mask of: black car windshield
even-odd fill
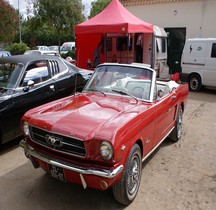
[[[95,91],[93,90],[101,91],[105,93],[119,94],[123,95],[132,96],[139,99],[146,100],[150,100],[151,85],[152,81],[153,71],[147,68],[131,66],[123,65],[102,65],[97,68],[94,73],[92,77],[86,86],[84,91]]]
[[[21,71],[23,67],[23,65],[22,64],[12,63],[0,63],[0,88],[11,89],[13,89],[15,86]]]

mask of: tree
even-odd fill
[[[26,43],[30,48],[34,47],[37,45],[55,45],[59,44],[57,42],[58,38],[57,36],[54,28],[49,26],[46,22],[43,22],[39,19],[35,17],[31,17],[24,21],[23,20],[22,27],[22,41]]]
[[[12,43],[16,35],[16,31],[18,30],[18,26],[19,18],[18,14],[14,8],[5,0],[0,0],[0,16],[1,14],[0,22],[0,41],[6,43]]]
[[[72,35],[74,36],[74,25],[84,20],[84,16],[82,13],[83,9],[82,1],[80,0],[60,0],[62,1],[56,0],[35,0],[34,5],[34,14],[36,19],[37,17],[37,21],[42,21],[40,22],[44,24],[46,23],[49,27],[54,28],[57,34],[58,40],[58,44],[60,47],[61,43],[61,38],[62,34],[66,31]]]
[[[111,1],[112,0],[98,0],[96,1],[91,3],[91,9],[89,19],[93,17],[99,13],[106,8]]]

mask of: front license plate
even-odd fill
[[[57,179],[65,182],[64,170],[63,169],[53,165],[48,164],[49,171],[52,177],[53,177]]]

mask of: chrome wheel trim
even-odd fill
[[[178,140],[181,136],[182,130],[182,121],[183,113],[181,108],[179,111],[179,113],[177,121],[177,126],[176,124],[177,128],[177,134]]]
[[[139,186],[140,180],[140,160],[138,156],[136,155],[135,155],[132,160],[130,166],[128,177],[127,184],[127,192],[130,199],[131,197],[131,199],[135,196]]]

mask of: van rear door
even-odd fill
[[[210,41],[209,43],[208,41],[207,50],[206,61],[206,65],[204,73],[204,78],[203,85],[216,86],[216,41]]]

